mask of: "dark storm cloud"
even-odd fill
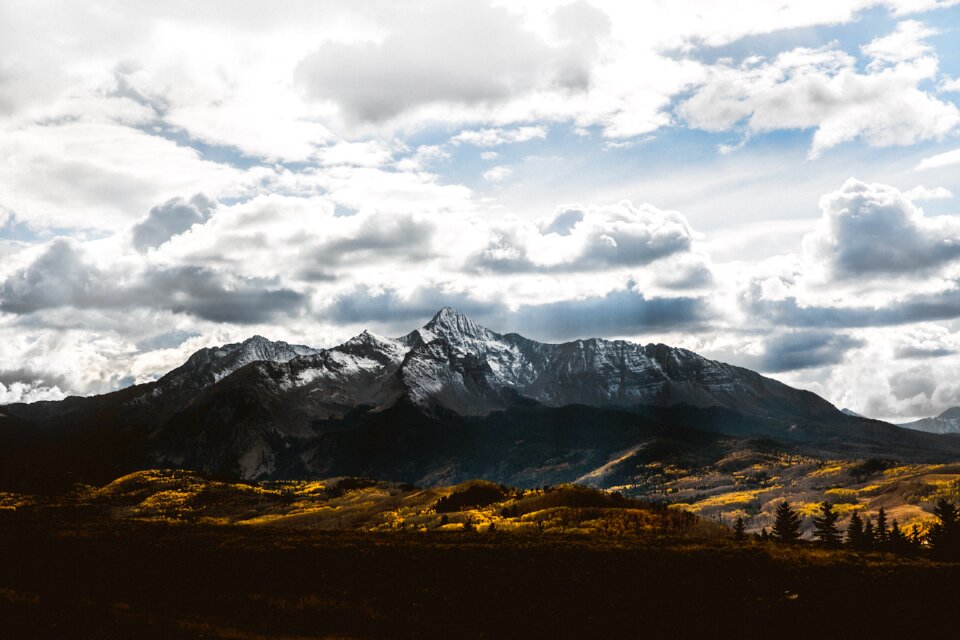
[[[364,219],[360,226],[346,236],[328,238],[306,251],[303,263],[297,271],[297,276],[305,280],[315,282],[335,281],[337,268],[366,264],[381,263],[387,260],[407,262],[418,262],[433,257],[435,253],[433,242],[436,230],[435,223],[409,215],[385,214],[375,214]]]
[[[87,262],[75,242],[58,238],[33,263],[9,276],[0,286],[0,311],[18,314],[28,314],[45,309],[64,307],[103,309],[146,308],[189,314],[212,321],[246,323],[261,322],[277,316],[295,314],[305,307],[307,300],[303,294],[278,286],[277,280],[265,278],[246,278],[193,266],[169,268],[151,268],[128,279],[105,273]]]
[[[135,248],[139,251],[144,252],[151,248],[160,246],[171,238],[188,230],[195,224],[202,223],[208,219],[216,203],[201,194],[197,194],[188,201],[182,198],[175,198],[168,201],[151,209],[147,216],[133,227],[132,234],[132,241]]]
[[[817,328],[843,328],[892,326],[917,322],[947,320],[960,317],[960,283],[954,283],[954,288],[938,294],[919,294],[879,307],[856,306],[848,307],[801,306],[793,296],[782,300],[762,300],[759,281],[753,281],[740,298],[742,307],[754,316],[781,326]]]
[[[781,372],[843,363],[847,351],[864,346],[865,341],[842,334],[815,331],[782,334],[767,341],[764,354],[758,361],[759,369],[768,372]]]
[[[279,316],[296,314],[305,307],[307,300],[303,294],[277,285],[277,280],[269,278],[245,278],[216,272],[199,267],[187,266],[148,272],[138,290],[142,301],[146,304],[151,296],[159,295],[159,300],[153,306],[179,313],[186,313],[217,322],[229,322],[242,324],[263,322]]]
[[[327,311],[331,320],[344,323],[361,324],[372,322],[391,325],[402,331],[411,329],[410,323],[428,319],[440,309],[446,306],[451,307],[478,320],[495,317],[501,308],[499,304],[491,304],[471,299],[468,294],[460,292],[448,293],[436,288],[419,288],[410,295],[405,297],[390,289],[373,292],[361,286],[337,296]]]
[[[19,367],[8,369],[0,368],[0,385],[10,386],[11,384],[19,382],[37,386],[57,386],[64,387],[68,384],[64,375],[41,371],[28,367]]]
[[[422,288],[405,298],[390,290],[373,293],[358,288],[338,297],[326,310],[332,321],[362,325],[371,322],[388,326],[394,333],[409,331],[412,323],[422,323],[444,306],[452,307],[495,331],[503,333],[513,331],[541,340],[563,340],[587,337],[603,337],[635,334],[643,331],[681,328],[694,329],[707,323],[711,316],[705,302],[699,298],[649,298],[630,290],[609,292],[606,296],[535,305],[524,305],[513,311],[502,303],[477,301],[464,293],[446,293],[438,289]]]
[[[920,359],[944,357],[956,354],[958,351],[941,347],[931,347],[911,346],[909,345],[896,348],[894,352],[895,357],[899,359]]]
[[[25,268],[9,276],[0,286],[0,311],[18,314],[31,313],[40,309],[62,306],[85,306],[86,301],[102,292],[104,284],[100,272],[85,262],[75,242],[64,239],[56,239],[48,246],[47,250]]]
[[[524,305],[504,319],[512,326],[530,336],[546,340],[563,340],[587,337],[604,337],[635,334],[650,330],[694,329],[707,323],[711,315],[703,299],[689,297],[667,298],[649,298],[630,290],[611,292],[602,297],[566,301],[537,305]]]
[[[590,80],[590,65],[595,53],[595,40],[610,28],[603,14],[584,3],[555,17],[565,44],[552,47],[524,28],[507,9],[479,1],[451,3],[429,2],[401,8],[391,29],[380,42],[327,42],[302,60],[295,71],[297,79],[312,98],[337,102],[348,119],[364,122],[383,122],[419,106],[438,103],[486,104],[504,101],[530,90],[555,87],[574,90],[586,88]]]
[[[435,229],[434,223],[408,215],[398,215],[380,214],[367,217],[359,227],[346,237],[332,238],[324,242],[313,251],[313,256],[323,263],[338,264],[362,259],[366,257],[380,259],[387,257],[416,260],[432,255],[431,245]]]

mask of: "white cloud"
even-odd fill
[[[483,173],[483,178],[489,182],[502,182],[511,175],[512,175],[513,171],[509,166],[499,165],[487,170]]]
[[[816,264],[827,269],[831,276],[839,279],[899,275],[936,269],[960,258],[960,222],[951,216],[929,218],[900,191],[887,185],[864,183],[850,178],[839,191],[824,195],[820,202],[823,216],[817,230],[807,236],[803,243],[804,249]]]
[[[317,149],[314,155],[320,164],[325,166],[348,165],[363,167],[379,167],[384,166],[391,162],[397,149],[378,141],[352,142],[341,141],[332,145]]]
[[[339,166],[325,170],[305,172],[308,184],[313,188],[323,190],[329,198],[337,204],[355,210],[390,212],[406,212],[417,210],[427,213],[446,211],[471,211],[476,207],[471,190],[460,184],[441,184],[437,175],[420,172],[388,171],[384,169],[369,167]]]
[[[892,9],[895,15],[906,15],[926,12],[938,9],[948,8],[960,4],[960,0],[889,0],[883,3]]]
[[[510,129],[496,128],[489,128],[477,130],[469,130],[463,131],[450,139],[452,144],[469,144],[482,147],[492,147],[505,144],[526,142],[531,140],[547,138],[547,127],[536,125],[538,126],[527,126]]]
[[[933,31],[911,21],[900,25],[894,34],[874,41],[863,50],[874,57],[865,74],[858,71],[856,59],[833,44],[816,49],[798,48],[779,54],[773,60],[749,59],[739,65],[721,61],[710,67],[707,81],[678,107],[678,113],[692,126],[710,131],[725,131],[743,127],[749,134],[785,129],[815,129],[809,156],[817,157],[824,151],[844,142],[861,139],[874,146],[905,145],[928,139],[941,139],[960,125],[960,112],[954,104],[939,100],[919,87],[922,82],[937,77],[937,59],[922,39]]]
[[[622,268],[649,264],[661,258],[692,250],[693,233],[685,218],[676,212],[663,211],[647,204],[637,206],[625,201],[614,205],[591,207],[572,205],[558,208],[552,217],[540,220],[538,225],[519,220],[505,220],[492,226],[490,238],[476,256],[471,259],[471,264],[479,269],[509,273],[520,273],[532,271],[587,271]]]
[[[929,217],[903,194],[889,185],[868,184],[852,179],[821,199],[822,216],[816,230],[805,236],[802,251],[748,266],[735,277],[740,281],[736,295],[744,321],[755,330],[742,337],[728,336],[734,344],[723,351],[733,361],[749,366],[760,366],[771,344],[790,347],[775,362],[789,369],[776,375],[784,382],[814,391],[836,403],[875,418],[901,420],[939,413],[960,399],[952,382],[960,370],[960,351],[953,326],[960,313],[960,228],[953,216]],[[799,337],[783,342],[779,337],[785,329]],[[843,350],[856,348],[854,357],[842,357]],[[836,335],[846,340],[837,350]],[[798,368],[818,361],[817,367]],[[759,339],[767,346],[757,349]]]
[[[861,47],[861,51],[872,60],[867,68],[877,69],[887,65],[903,63],[933,54],[933,47],[926,42],[926,38],[941,33],[916,20],[908,20],[898,23],[893,33],[876,39]]]
[[[17,381],[6,385],[0,381],[0,405],[16,403],[28,403],[47,400],[61,400],[67,395],[56,386],[50,387],[37,385],[32,383],[22,382]]]
[[[903,193],[904,197],[911,201],[941,199],[953,198],[953,193],[943,187],[927,188],[922,185],[919,185]]]
[[[423,107],[450,105],[498,104],[508,101],[521,92],[578,90],[588,86],[593,52],[580,35],[566,43],[548,42],[531,31],[505,8],[471,0],[453,5],[442,2],[431,2],[398,11],[384,12],[391,18],[377,41],[353,42],[325,42],[301,61],[297,68],[297,78],[308,94],[318,101],[328,101],[336,104],[345,120],[357,123],[382,123]]]
[[[952,151],[942,153],[923,159],[916,167],[917,170],[933,169],[960,164],[960,148]]]
[[[217,196],[231,191],[244,190],[248,175],[243,171],[202,159],[195,150],[126,126],[74,122],[61,124],[37,125],[0,132],[0,182],[4,183],[3,203],[21,221],[36,227],[92,228],[114,230],[143,215],[156,203],[184,194],[202,192]]]
[[[722,144],[718,145],[717,149],[720,154],[725,155],[741,150],[747,143],[749,139],[749,136],[744,136],[740,141],[735,144]]]

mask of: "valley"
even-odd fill
[[[762,634],[777,627],[781,637],[806,637],[824,615],[862,633],[878,636],[943,632],[955,596],[960,564],[940,562],[926,553],[909,556],[767,542],[732,540],[729,528],[679,509],[573,485],[524,491],[482,482],[426,489],[354,478],[325,481],[238,483],[177,471],[146,471],[56,497],[4,493],[0,503],[0,620],[11,637],[74,639],[97,637],[258,639],[391,637],[395,638],[618,637],[649,633],[679,638],[712,633]],[[911,616],[883,614],[907,610]]]

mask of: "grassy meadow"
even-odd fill
[[[238,483],[181,471],[142,471],[99,487],[82,486],[65,495],[0,495],[0,629],[10,638],[394,638],[701,637],[705,634],[757,636],[775,629],[779,637],[805,637],[824,621],[855,636],[935,632],[953,624],[949,616],[960,590],[960,564],[935,561],[928,553],[913,557],[747,540],[740,543],[706,510],[722,504],[724,518],[767,495],[739,485],[673,506],[576,485],[522,490],[482,481],[429,489],[355,478],[307,482]],[[948,491],[953,481],[949,468],[886,468],[860,478],[844,493],[833,494],[867,507],[884,495],[907,496],[906,487],[921,487],[913,506],[923,510],[931,492]],[[810,467],[803,461],[784,461],[784,468],[765,482],[810,493],[831,491],[843,476],[860,473],[844,462]],[[690,486],[690,495],[711,490]],[[699,483],[720,482],[707,474]]]

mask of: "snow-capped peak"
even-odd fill
[[[218,381],[247,364],[260,361],[285,362],[296,357],[317,354],[319,350],[302,345],[294,345],[279,341],[274,342],[260,335],[255,335],[242,342],[202,349],[194,353],[185,364],[167,374],[162,380],[173,381],[178,380],[177,384],[182,384],[187,379],[193,379],[195,384],[202,388]]]
[[[455,341],[461,341],[465,338],[484,340],[494,338],[496,334],[475,322],[465,315],[449,307],[443,307],[421,330],[421,334],[428,333],[434,336],[440,336]]]
[[[365,354],[376,358],[376,354],[381,354],[391,361],[401,359],[410,347],[401,339],[390,338],[376,334],[365,329],[363,332],[327,352],[335,352]]]

